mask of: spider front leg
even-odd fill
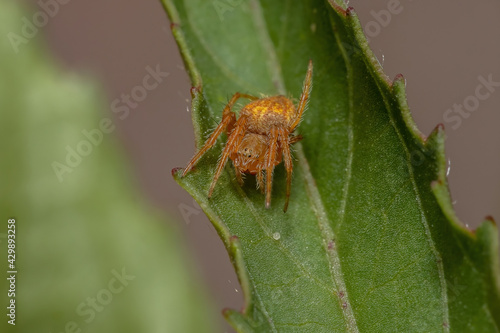
[[[243,175],[241,171],[237,168],[235,166],[235,172],[236,178],[240,186],[243,186],[244,184]]]
[[[303,84],[303,88],[300,100],[295,113],[295,117],[294,117],[289,125],[290,131],[291,133],[297,127],[300,122],[303,113],[307,105],[310,94],[312,87],[312,81],[313,67],[312,60],[310,60],[308,66],[308,71],[307,69],[306,77]]]
[[[289,139],[289,144],[291,145],[302,140],[304,138],[300,135],[291,135]]]
[[[264,194],[265,187],[264,178],[263,170],[259,168],[259,169],[256,175],[257,181],[257,188],[260,189],[261,193]]]
[[[270,208],[272,185],[273,171],[276,163],[275,162],[277,157],[278,147],[278,131],[276,128],[272,128],[269,134],[269,144],[265,162],[266,176],[266,197],[265,204],[266,208]]]
[[[290,138],[288,132],[284,129],[279,129],[279,141],[280,147],[283,153],[285,167],[287,172],[286,196],[284,210],[285,213],[288,207],[291,190],[292,173],[293,169],[293,165],[290,148],[291,143],[292,139],[297,137]]]
[[[258,99],[259,98],[251,95],[243,94],[237,92],[233,96],[223,110],[223,114],[221,122],[207,140],[204,145],[195,155],[190,161],[181,176],[184,177],[194,166],[203,155],[216,143],[217,139],[224,131],[231,132],[232,128],[236,121],[235,115],[231,110],[234,105],[239,98],[246,98],[252,100]]]
[[[240,144],[243,138],[246,131],[247,121],[248,118],[244,116],[241,116],[236,123],[234,128],[229,137],[223,151],[217,166],[215,174],[209,190],[208,198],[211,197],[216,184],[231,153],[235,151]]]

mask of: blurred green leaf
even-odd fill
[[[2,156],[0,163],[0,235],[1,261],[0,303],[2,310],[0,331],[31,332],[215,332],[215,318],[180,239],[179,233],[159,213],[151,211],[132,184],[127,165],[117,148],[113,133],[103,133],[99,126],[109,118],[103,111],[105,106],[93,84],[74,75],[65,74],[52,65],[36,40],[30,39],[15,51],[6,36],[10,32],[21,33],[23,14],[15,1],[0,0],[0,149]],[[16,327],[7,323],[7,242],[7,218],[16,218]],[[62,173],[60,180],[53,168],[54,161],[71,169],[70,173]],[[68,149],[83,152],[80,162],[75,155],[67,161]],[[91,133],[94,143],[86,137],[83,131]],[[110,132],[114,130],[113,122],[109,119]]]
[[[193,120],[197,145],[201,147],[228,98],[235,92],[272,95],[283,94],[298,98],[309,58],[314,62],[314,83],[309,106],[298,129],[305,139],[297,145],[292,194],[288,213],[283,213],[285,190],[283,165],[276,169],[271,210],[264,209],[264,198],[255,188],[255,181],[249,178],[244,188],[239,187],[230,166],[220,179],[210,200],[206,197],[223,141],[211,150],[185,178],[177,180],[200,204],[218,231],[234,261],[247,300],[242,312],[227,310],[224,314],[239,332],[499,332],[500,308],[497,228],[490,217],[474,232],[467,229],[457,220],[452,207],[447,185],[443,127],[439,126],[427,139],[417,129],[408,110],[402,75],[392,81],[387,78],[367,44],[357,17],[342,1],[304,0],[259,0],[237,1],[163,0],[193,84]]]

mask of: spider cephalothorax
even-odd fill
[[[286,199],[284,209],[286,213],[291,189],[291,179],[293,167],[290,145],[302,139],[292,134],[299,123],[307,103],[312,85],[312,61],[310,61],[304,83],[301,98],[296,108],[291,100],[284,96],[277,96],[262,98],[240,93],[235,93],[224,109],[221,123],[217,127],[199,151],[191,160],[183,172],[182,177],[186,175],[198,161],[204,153],[214,145],[217,139],[223,132],[227,132],[228,138],[217,167],[208,195],[210,197],[228,159],[231,159],[236,170],[236,176],[240,184],[243,184],[242,173],[256,174],[258,187],[266,194],[266,207],[270,208],[273,171],[275,166],[284,160],[287,173],[287,180]],[[239,98],[244,98],[252,100],[241,109],[238,120],[231,109]]]

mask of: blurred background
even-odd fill
[[[177,240],[195,263],[191,268],[197,282],[208,289],[207,306],[218,321],[218,331],[232,332],[219,313],[225,307],[240,309],[243,301],[237,279],[224,247],[208,220],[194,201],[173,181],[170,172],[173,167],[183,167],[195,152],[190,110],[190,85],[180,56],[170,31],[168,19],[159,1],[106,0],[96,1],[73,0],[61,6],[37,34],[37,38],[43,38],[51,55],[62,70],[82,74],[97,82],[109,111],[121,109],[112,115],[118,140],[131,166],[132,180],[155,211],[171,217],[171,224],[180,230]],[[450,162],[449,182],[458,217],[472,229],[488,214],[500,220],[500,131],[500,43],[497,38],[500,27],[500,2],[494,0],[425,2],[406,0],[373,0],[366,2],[351,0],[349,5],[354,7],[369,39],[370,45],[390,78],[401,72],[406,79],[409,105],[419,129],[427,136],[438,123],[444,123],[447,135],[446,152]],[[143,80],[152,71],[162,72],[157,84],[140,102],[127,104],[124,99],[143,85]],[[23,0],[29,17],[41,10],[45,1]],[[29,45],[19,44],[20,53]],[[499,82],[485,86],[484,81]],[[23,21],[17,23],[19,32]],[[71,179],[76,173],[64,176]],[[464,111],[457,111],[461,104]],[[103,140],[114,140],[107,136]]]

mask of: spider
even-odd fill
[[[293,132],[300,122],[308,101],[312,85],[312,72],[313,68],[312,61],[310,61],[304,82],[301,97],[297,107],[295,107],[290,99],[282,95],[262,98],[236,92],[229,101],[223,111],[222,120],[207,140],[204,145],[189,162],[181,177],[185,176],[195,165],[204,154],[215,144],[218,137],[224,132],[229,136],[217,166],[215,174],[208,193],[208,198],[211,197],[216,184],[228,159],[231,159],[236,170],[236,177],[240,185],[243,185],[243,173],[248,173],[257,176],[257,186],[264,193],[265,186],[265,207],[270,208],[273,173],[274,168],[284,160],[287,176],[286,199],[283,212],[287,211],[291,189],[292,171],[293,167],[290,146],[303,138],[299,135],[292,135]],[[232,110],[234,105],[239,98],[245,98],[252,101],[241,108],[238,120]],[[264,185],[264,170],[266,179]]]

